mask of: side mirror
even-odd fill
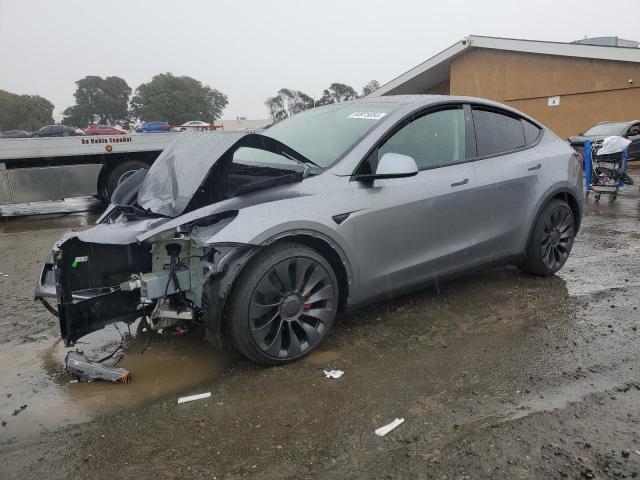
[[[412,157],[401,154],[389,152],[384,154],[378,163],[375,174],[358,175],[356,179],[369,179],[367,180],[381,179],[402,178],[414,176],[419,172],[416,162]]]

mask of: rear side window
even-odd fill
[[[540,135],[541,129],[527,120],[522,119],[522,125],[524,130],[525,142],[527,146],[529,146],[535,143]]]
[[[472,112],[476,135],[477,155],[481,157],[488,156],[497,155],[518,149],[525,146],[525,137],[522,123],[520,119],[503,114],[488,110],[482,110],[474,108]]]

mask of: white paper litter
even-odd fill
[[[197,400],[205,399],[211,397],[211,392],[207,392],[205,393],[199,394],[183,397],[178,398],[178,404],[180,404]]]
[[[396,418],[395,420],[388,424],[375,430],[375,434],[379,436],[384,436],[404,422],[404,418]]]
[[[323,370],[326,377],[336,379],[341,377],[344,373],[344,371],[340,370],[331,370],[329,371]]]

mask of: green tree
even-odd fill
[[[380,88],[380,83],[376,80],[370,80],[362,89],[362,94],[361,96],[363,97],[368,95],[379,88]]]
[[[265,101],[269,114],[273,121],[275,123],[287,118],[286,111],[285,111],[282,97],[279,94],[274,97],[270,97]]]
[[[87,76],[76,82],[77,87],[74,96],[77,104],[66,109],[63,113],[63,124],[84,127],[95,122],[110,124],[119,124],[127,126],[130,120],[128,105],[131,89],[124,79],[115,76],[103,78],[98,76]]]
[[[30,131],[37,129],[45,125],[54,123],[52,115],[54,106],[51,102],[44,98],[37,95],[18,95],[0,89],[0,131],[12,130],[16,129]]]
[[[139,85],[131,102],[131,110],[134,115],[144,121],[154,121],[163,120],[173,124],[180,124],[190,120],[199,120],[211,123],[220,118],[228,102],[227,96],[215,89],[203,84],[199,81],[187,76],[174,76],[171,72],[155,75],[150,82]]]
[[[358,98],[358,94],[351,86],[340,83],[332,83],[329,88],[324,90],[322,96],[316,103],[316,105],[325,105],[335,103],[340,103]]]
[[[273,121],[277,122],[310,108],[314,108],[314,99],[303,92],[297,90],[281,88],[275,97],[270,97],[266,100],[265,104]]]

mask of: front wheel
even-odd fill
[[[525,259],[521,268],[526,272],[537,275],[546,276],[554,274],[563,267],[571,252],[576,230],[575,221],[572,211],[566,202],[556,199],[548,204],[537,219],[527,247]]]
[[[247,357],[263,365],[276,365],[291,362],[308,354],[326,337],[334,322],[338,307],[339,293],[336,275],[327,260],[316,251],[303,245],[294,243],[282,243],[268,247],[257,255],[241,274],[230,297],[227,312],[228,329],[234,346]]]

